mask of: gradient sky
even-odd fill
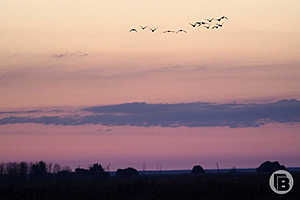
[[[156,127],[146,128],[125,126],[113,127],[111,131],[106,132],[106,127],[97,125],[81,126],[71,127],[34,125],[30,124],[20,125],[9,125],[1,126],[0,145],[0,156],[2,162],[27,160],[32,161],[45,160],[49,162],[57,162],[74,168],[79,166],[86,167],[94,162],[101,162],[105,166],[111,163],[114,170],[119,167],[126,167],[130,166],[142,169],[142,164],[147,163],[147,169],[157,169],[158,165],[162,165],[163,169],[188,169],[196,164],[200,164],[206,168],[216,168],[216,162],[219,162],[221,168],[230,168],[234,167],[243,168],[255,168],[266,160],[276,160],[285,165],[291,167],[299,166],[300,137],[299,132],[299,124],[293,126],[282,124],[271,124],[258,128],[237,128],[233,129],[229,128],[211,127],[189,128],[185,127],[177,128],[166,128]]]
[[[296,0],[229,0],[223,1],[191,0],[187,1],[157,0],[146,1],[134,0],[112,1],[92,0],[0,0],[0,111],[9,111],[15,109],[67,106],[83,106],[116,104],[141,101],[150,103],[207,102],[267,102],[283,99],[300,98],[300,29],[298,25],[300,17],[300,2]],[[205,128],[192,128],[184,129],[195,137],[194,147],[202,144],[202,139],[210,141],[202,155],[213,156],[206,160],[211,168],[222,153],[226,153],[227,167],[235,165],[234,159],[238,160],[240,166],[254,166],[261,160],[271,155],[268,151],[278,145],[280,139],[276,138],[266,148],[262,145],[254,152],[246,150],[240,153],[232,153],[233,158],[228,158],[231,152],[241,147],[235,144],[230,150],[231,143],[226,141],[236,137],[236,129],[209,127],[204,129],[212,136],[195,136],[196,132]],[[0,146],[3,160],[16,159],[37,159],[46,154],[41,148],[46,140],[41,136],[46,125],[18,125],[0,125]],[[276,124],[267,127],[237,129],[241,132],[240,140],[246,141],[249,149],[266,137],[259,135],[265,131],[268,136],[274,131],[282,130],[290,135],[285,144],[289,149],[283,153],[278,149],[279,158],[290,165],[298,165],[296,159],[300,149],[289,145],[300,141],[295,133],[299,131],[299,126],[285,125],[276,130]],[[58,148],[73,156],[81,150],[92,155],[82,159],[92,160],[96,157],[86,147],[89,141],[94,145],[94,135],[77,149],[68,151],[66,146],[70,145],[68,127],[56,127],[51,130],[57,135],[48,140],[50,149]],[[225,14],[229,19],[220,30],[193,29],[188,23],[211,17],[219,17]],[[175,148],[167,144],[167,148],[175,163],[169,162],[168,168],[176,168],[185,167],[196,160],[196,154],[186,151],[192,158],[186,160],[187,165],[181,163],[182,156],[177,160]],[[137,130],[133,131],[133,135],[128,134],[133,127],[124,127],[128,140],[122,150],[126,149],[131,158],[142,161],[140,157],[131,151],[130,145],[136,146],[140,138],[135,136]],[[162,150],[164,144],[172,131],[179,135],[181,129],[160,128],[157,132],[167,135],[160,140],[158,149]],[[159,32],[140,31],[136,33],[129,33],[129,28],[145,25],[159,28]],[[157,162],[167,158],[170,154],[165,154],[160,157],[158,152],[149,153],[150,146],[140,151],[150,158],[157,158]],[[189,34],[161,34],[165,29],[186,29]],[[213,141],[221,144],[223,150],[211,153]],[[118,151],[114,149],[110,154],[116,162],[126,165],[117,155]],[[24,127],[37,131],[35,136],[21,132]],[[215,130],[227,132],[229,137],[216,137]],[[254,159],[249,164],[240,157],[245,154]],[[183,141],[184,136],[173,139],[174,145]],[[60,155],[58,151],[48,157],[51,161]],[[151,146],[158,138],[154,136],[149,139]],[[29,146],[36,147],[40,155],[30,150]],[[113,140],[107,139],[112,149],[116,144]],[[60,141],[55,144],[60,129],[62,133]],[[182,143],[182,147],[189,147],[188,139]],[[74,136],[75,143],[83,136]],[[142,128],[141,132],[152,132],[146,128]],[[32,143],[34,137],[42,143]],[[258,152],[262,153],[261,158],[255,159]],[[63,156],[57,160],[67,160]],[[77,129],[84,131],[86,126]],[[277,158],[274,153],[269,157]],[[10,136],[6,133],[16,133]],[[109,145],[105,151],[109,151]]]
[[[0,4],[1,9],[0,16],[1,27],[0,32],[0,91],[3,96],[0,104],[0,108],[15,107],[100,104],[121,103],[131,101],[172,102],[205,100],[210,101],[221,101],[269,99],[288,97],[299,97],[299,81],[300,29],[297,25],[299,18],[300,3],[296,0],[281,1],[277,0],[254,0],[202,1],[197,0],[189,1],[142,1],[132,0],[128,1],[70,0],[54,0],[50,1],[30,0],[26,1],[10,0],[2,0]],[[188,23],[208,17],[216,17],[227,15],[230,19],[220,31],[192,30]],[[141,32],[137,34],[129,33],[128,28],[141,25],[159,26],[159,30],[186,28],[190,34],[165,35],[160,33]],[[66,55],[59,58],[54,56],[60,54]]]

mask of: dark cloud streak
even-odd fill
[[[1,112],[0,110],[0,114],[24,114],[33,113],[42,112],[39,110],[29,110],[27,111],[9,111]]]
[[[27,123],[36,123],[56,125],[66,125],[99,124],[109,126],[123,126],[121,125],[147,127],[151,126],[170,127],[178,127],[182,126],[189,127],[229,127],[233,128],[238,127],[257,127],[267,123],[274,122],[282,123],[293,122],[300,122],[300,101],[294,100],[283,100],[272,103],[256,104],[225,104],[203,103],[199,102],[193,103],[163,104],[130,103],[115,105],[86,107],[82,111],[90,113],[86,115],[52,116],[30,117],[8,117],[0,119],[0,125],[6,124]]]
[[[70,57],[84,57],[89,55],[88,53],[82,52],[78,51],[80,52],[65,53],[60,53],[52,55],[51,57],[59,59],[61,58]]]

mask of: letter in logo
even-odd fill
[[[269,182],[271,188],[275,193],[280,194],[285,194],[289,192],[292,189],[293,185],[293,178],[291,174],[287,171],[283,170],[277,170],[279,171],[275,171],[271,176]]]
[[[279,191],[286,191],[290,188],[289,184],[289,180],[285,174],[274,174],[274,187]]]

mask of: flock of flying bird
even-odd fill
[[[207,29],[218,29],[223,27],[224,21],[222,20],[228,20],[228,17],[224,16],[223,16],[219,18],[208,18],[204,20],[195,22],[193,23],[189,23],[193,28],[198,27],[203,27]],[[187,33],[187,31],[183,29],[180,29],[176,31],[174,30],[168,30],[161,32],[164,33]],[[152,33],[156,32],[158,29],[157,27],[153,28],[149,27],[149,28]],[[136,28],[132,28],[128,31],[131,32],[138,32],[138,29]],[[146,30],[148,27],[149,26],[140,26],[141,30]]]

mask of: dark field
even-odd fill
[[[286,199],[290,200],[295,199],[300,200],[300,192],[298,184],[300,180],[300,172],[292,172],[294,180],[294,187],[288,194],[282,195],[275,194],[269,187],[269,174],[249,173],[230,173],[212,173],[197,175],[188,174],[160,175],[114,176],[84,176],[79,176],[73,173],[69,173],[57,175],[52,174],[42,177],[21,177],[1,176],[0,181],[0,200],[36,200],[83,199],[120,199],[124,200],[145,199],[161,200],[172,199],[198,199],[241,199],[245,200],[249,199]]]

